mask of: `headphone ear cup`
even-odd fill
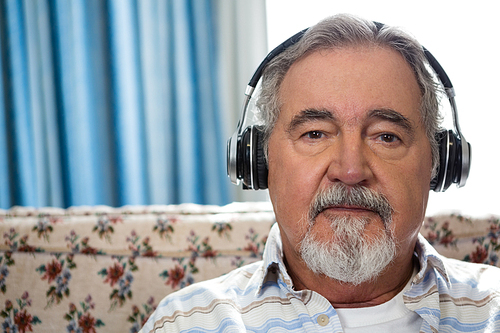
[[[470,172],[471,150],[471,145],[466,141],[457,139],[457,162],[456,173],[454,177],[454,181],[460,187],[464,186],[468,178]],[[462,145],[466,145],[465,147]]]
[[[457,184],[459,186],[463,186],[468,177],[470,164],[470,145],[468,142],[460,140],[458,136],[452,133],[453,139],[453,144],[454,158],[451,173],[452,182]],[[464,143],[469,148],[464,151],[462,146]],[[463,155],[468,153],[469,154],[465,160]]]
[[[267,189],[267,185],[268,169],[264,154],[262,139],[263,139],[263,133],[262,126],[248,126],[242,133],[241,137],[238,139],[236,165],[237,179],[242,180],[243,185],[243,189],[251,189],[256,190],[263,189]]]
[[[252,187],[252,131],[252,127],[247,127],[242,133],[238,148],[238,178],[242,180],[244,189],[251,189]]]
[[[439,149],[439,163],[437,173],[431,181],[430,189],[440,193],[442,187],[445,176],[445,171],[447,167],[447,160],[448,156],[447,149],[448,135],[447,131],[441,131],[436,134],[436,139]]]
[[[454,181],[455,183],[458,166],[458,154],[459,150],[457,137],[455,135],[451,130],[448,131],[449,141],[449,156],[447,168],[446,173],[446,178],[444,184],[443,191],[447,190]]]
[[[265,157],[263,145],[263,139],[264,135],[262,126],[253,126],[254,133],[253,137],[255,141],[254,150],[254,166],[253,170],[254,174],[254,184],[253,188],[256,190],[260,190],[267,189],[268,185],[268,170],[267,163]]]
[[[450,130],[446,130],[438,133],[436,137],[439,147],[439,163],[437,175],[431,180],[431,189],[437,192],[443,192],[448,189],[451,184],[457,180],[457,172],[460,173],[460,168],[456,167],[462,162],[458,161],[461,160],[459,152],[460,150],[459,143],[454,133]]]

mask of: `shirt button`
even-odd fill
[[[327,315],[323,314],[322,314],[318,316],[317,321],[319,325],[324,326],[328,325],[329,321],[329,317]]]

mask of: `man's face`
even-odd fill
[[[416,238],[425,214],[431,175],[431,148],[420,118],[420,90],[412,70],[399,53],[386,48],[357,46],[333,50],[317,51],[294,63],[283,80],[279,94],[282,105],[280,114],[269,141],[269,192],[280,228],[285,256],[290,260],[299,258],[299,247],[306,234],[313,235],[315,240],[325,243],[340,241],[335,236],[336,230],[331,223],[331,219],[360,218],[368,222],[363,226],[362,236],[367,242],[389,232],[380,214],[369,208],[349,204],[331,205],[322,210],[310,222],[308,216],[311,205],[318,193],[339,184],[343,184],[346,190],[361,186],[371,190],[385,197],[392,208],[392,221],[390,233],[397,243],[396,261],[411,256]]]

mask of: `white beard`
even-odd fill
[[[330,221],[333,233],[333,239],[318,241],[310,228],[300,245],[300,251],[302,258],[309,268],[317,274],[323,274],[336,280],[357,285],[375,278],[379,275],[394,258],[396,250],[396,244],[389,229],[375,237],[364,237],[365,224],[369,223],[368,219],[347,216],[338,218],[330,217]]]

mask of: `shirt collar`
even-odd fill
[[[404,293],[403,299],[406,307],[420,315],[424,320],[424,324],[430,326],[429,330],[438,332],[439,323],[441,314],[440,305],[440,295],[446,288],[451,289],[451,281],[444,264],[443,258],[427,241],[423,236],[419,234],[415,249],[415,255],[418,259],[420,266],[419,273],[413,278],[411,288]]]
[[[420,233],[415,247],[415,254],[417,257],[420,265],[420,269],[418,273],[414,278],[413,283],[418,284],[422,282],[428,271],[434,269],[442,276],[448,287],[451,287],[451,282],[442,259],[442,257],[428,242]]]
[[[262,275],[257,293],[261,292],[263,287],[266,282],[271,281],[277,282],[281,278],[288,288],[291,290],[293,289],[293,283],[288,273],[284,262],[282,244],[279,227],[276,222],[272,227],[268,236],[263,256]]]

